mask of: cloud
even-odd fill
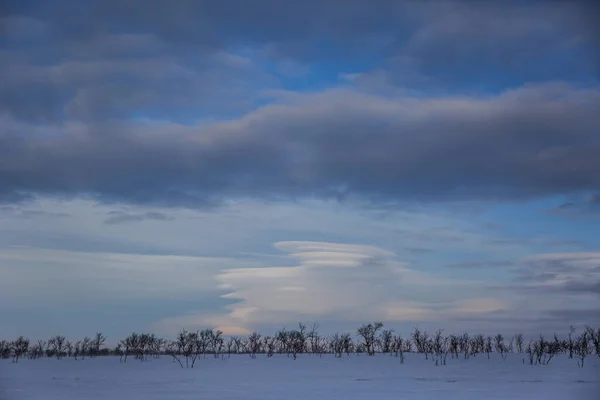
[[[600,325],[600,311],[598,308],[576,309],[572,308],[570,309],[551,310],[546,313],[554,318],[570,321],[577,325],[584,326],[590,326],[594,327]]]
[[[594,217],[600,215],[600,193],[593,192],[584,196],[575,196],[570,200],[548,210],[549,213],[553,214],[578,217]]]
[[[412,41],[421,43],[447,36],[467,42],[490,41],[499,44],[498,38],[519,38],[535,33],[539,34],[562,30],[582,36],[581,40],[594,40],[597,32],[592,16],[597,15],[597,7],[590,1],[556,2],[551,3],[534,1],[525,4],[516,1],[502,2],[437,1],[424,4],[416,1],[397,0],[374,4],[367,0],[352,0],[342,9],[335,0],[310,0],[291,5],[265,0],[256,0],[251,5],[242,0],[225,0],[218,3],[183,0],[176,9],[168,1],[158,0],[150,7],[141,0],[119,1],[91,1],[84,7],[73,1],[64,1],[61,7],[52,7],[42,2],[34,10],[26,5],[4,7],[3,14],[13,16],[29,15],[39,21],[50,23],[49,35],[54,39],[79,37],[90,38],[108,29],[127,25],[129,32],[137,33],[151,31],[159,38],[173,46],[184,47],[189,50],[204,51],[231,47],[241,42],[272,43],[278,52],[297,58],[319,55],[337,56],[366,50],[361,48],[368,39],[380,51],[388,47],[391,40],[416,38]],[[314,41],[320,38],[340,46],[338,50],[315,47],[311,49],[307,42]],[[24,17],[18,26],[30,24]],[[13,22],[12,28],[6,24],[5,30],[15,30]],[[475,35],[477,29],[481,29],[483,34]],[[231,9],[239,11],[232,16]]]
[[[600,252],[574,252],[572,253],[561,253],[537,255],[524,260],[526,268],[520,271],[518,281],[522,283],[526,289],[532,289],[544,291],[587,295],[585,294],[600,295]]]
[[[410,247],[405,249],[411,254],[421,254],[434,253],[435,251],[436,250],[426,248],[414,247]]]
[[[185,1],[176,10],[167,2],[158,1],[151,8],[141,1],[94,1],[84,8],[68,0],[63,7],[69,14],[40,2],[34,9],[24,6],[4,9],[3,28],[7,32],[5,53],[10,62],[0,66],[4,79],[0,89],[0,109],[15,118],[43,122],[70,119],[94,120],[152,114],[161,118],[184,118],[196,120],[210,113],[211,118],[232,116],[254,108],[257,101],[256,91],[283,87],[279,75],[304,75],[319,63],[349,64],[348,68],[359,68],[357,72],[337,71],[361,86],[426,88],[480,88],[483,82],[498,81],[501,86],[512,86],[528,81],[577,80],[594,70],[592,59],[597,30],[589,20],[590,8],[583,2],[555,2],[550,5],[534,2],[525,6],[515,3],[498,5],[490,2],[444,1],[431,8],[413,1],[392,1],[376,5],[366,0],[355,0],[342,10],[332,1],[308,1],[296,6],[279,5],[267,0],[256,1],[250,6],[241,0],[226,1],[227,6]],[[373,67],[354,66],[356,58],[369,60]],[[231,16],[230,9],[237,9],[241,15]]]
[[[98,132],[89,132],[89,126],[71,123],[54,127],[58,135],[51,139],[5,133],[0,136],[0,149],[4,162],[0,169],[0,191],[4,196],[26,192],[69,195],[88,194],[133,203],[201,205],[227,198],[253,198],[273,199],[306,197],[337,198],[366,197],[375,202],[394,200],[431,200],[521,198],[593,190],[600,185],[599,141],[596,134],[600,121],[596,108],[600,107],[600,88],[581,89],[562,84],[546,84],[524,87],[489,97],[421,98],[411,97],[383,98],[352,91],[333,90],[307,95],[298,95],[284,104],[266,106],[236,120],[190,127],[175,124],[113,123],[97,126]],[[29,127],[5,118],[6,132],[23,132]]]
[[[3,248],[0,257],[0,272],[3,278],[0,284],[0,297],[3,303],[21,307],[41,309],[57,306],[71,306],[76,298],[78,304],[98,305],[117,304],[125,304],[130,300],[163,301],[175,298],[181,299],[192,298],[201,294],[217,294],[217,282],[213,277],[222,269],[237,265],[250,266],[257,265],[251,261],[230,258],[132,254],[101,252],[84,252],[55,250],[17,246]]]
[[[359,87],[375,87],[382,90],[426,88],[437,92],[455,89],[480,91],[485,83],[500,87],[513,86],[530,81],[567,80],[588,83],[590,78],[596,78],[598,31],[592,17],[598,9],[587,1],[557,2],[501,2],[444,1],[440,2],[388,1],[375,5],[369,0],[353,0],[342,10],[334,0],[321,1],[311,0],[292,6],[267,0],[257,0],[250,5],[242,0],[229,0],[218,4],[184,0],[175,8],[167,1],[156,1],[151,7],[139,0],[115,1],[90,1],[83,7],[73,0],[64,0],[61,7],[52,7],[42,2],[5,7],[0,12],[0,29],[4,32],[2,54],[8,62],[1,63],[0,111],[16,119],[44,123],[51,121],[123,119],[152,115],[156,118],[194,121],[205,118],[230,118],[253,109],[260,103],[258,92],[265,89],[284,89],[290,76],[304,76],[323,67],[340,66],[335,76],[348,77]]]
[[[445,1],[436,3],[436,7],[422,7],[423,23],[417,26],[409,37],[402,35],[388,47],[388,51],[391,55],[383,66],[360,77],[365,83],[374,78],[403,87],[427,86],[439,90],[479,90],[482,86],[498,84],[502,85],[525,81],[534,82],[556,79],[576,79],[582,76],[597,76],[597,61],[595,47],[597,30],[586,15],[593,6],[584,2],[504,2]]]
[[[210,2],[182,0],[177,8],[165,1],[155,1],[151,7],[139,0],[78,2],[65,0],[59,8],[38,1],[35,6],[16,3],[0,10],[0,28],[8,33],[3,41],[0,92],[0,202],[11,203],[30,199],[32,195],[91,196],[104,201],[205,207],[240,198],[283,199],[310,197],[344,199],[355,196],[383,202],[410,200],[492,199],[579,193],[598,189],[598,109],[600,101],[594,55],[598,31],[590,16],[599,10],[589,2],[488,2],[452,1],[435,2],[350,0],[342,9],[335,0],[311,0],[292,5],[267,0]]]
[[[27,209],[16,207],[4,206],[6,207],[0,207],[0,216],[7,216],[14,217],[22,219],[29,219],[52,218],[70,218],[72,215],[66,212],[57,212],[42,210]]]
[[[210,116],[214,118],[228,116],[250,108],[259,88],[273,83],[266,74],[256,69],[251,62],[238,62],[239,56],[217,54],[207,57],[203,63],[191,65],[176,57],[155,53],[150,57],[128,58],[115,58],[100,48],[105,58],[93,59],[67,59],[54,65],[34,66],[16,61],[1,69],[6,77],[1,86],[0,109],[20,120],[44,122],[69,120],[100,121],[111,118],[127,119],[133,115],[151,115],[155,118],[173,118],[178,116],[194,120]],[[136,42],[129,36],[105,39],[123,42]],[[93,42],[92,46],[105,46]],[[113,52],[117,49],[108,45]],[[83,56],[78,52],[77,57]]]
[[[67,300],[82,293],[119,298],[193,296],[196,287],[214,294],[216,283],[234,305],[224,311],[173,317],[182,324],[210,323],[232,332],[244,332],[258,324],[294,320],[310,315],[347,320],[380,318],[397,321],[489,318],[498,322],[517,309],[521,318],[563,318],[561,305],[550,296],[579,301],[574,307],[583,311],[598,294],[596,253],[562,253],[519,260],[526,247],[591,246],[574,240],[498,236],[452,218],[441,218],[428,206],[459,202],[451,212],[482,216],[482,207],[493,202],[555,197],[566,200],[556,213],[589,217],[599,209],[600,165],[600,114],[598,5],[587,1],[553,2],[391,1],[347,0],[342,8],[335,0],[292,2],[225,0],[218,2],[181,0],[176,8],[168,1],[63,0],[59,5],[42,2],[12,2],[0,8],[0,198],[3,221],[1,243],[43,245],[82,250],[104,249],[109,253],[11,249],[0,258],[6,293],[34,302],[35,293],[14,290],[32,285],[42,297],[55,293]],[[228,254],[238,247],[256,263],[227,258],[156,258],[117,254],[114,249],[158,253]],[[474,276],[484,264],[499,290],[489,297],[487,283],[450,280],[445,275]],[[67,198],[64,208],[34,207],[38,200],[52,197],[58,203]],[[522,265],[516,287],[506,288],[514,268]],[[213,211],[203,214],[158,206],[177,206]],[[265,254],[264,243],[276,242],[277,255]],[[95,204],[96,213],[76,206],[85,200]],[[411,265],[383,247],[416,259]],[[340,212],[339,200],[359,207]],[[430,273],[444,263],[456,268]],[[504,260],[509,249],[516,261]]]
[[[156,323],[165,328],[175,321],[179,324],[169,328],[214,326],[224,330],[233,327],[247,331],[261,325],[289,323],[305,319],[335,321],[355,321],[377,319],[388,321],[413,321],[438,320],[452,316],[468,315],[492,312],[510,307],[507,302],[499,299],[477,299],[476,283],[449,279],[411,269],[396,259],[394,254],[377,247],[336,243],[308,242],[279,242],[274,246],[289,253],[289,259],[297,261],[295,265],[278,267],[225,269],[217,275],[224,298],[236,302],[226,307],[228,312],[220,314],[185,315]],[[458,299],[455,291],[471,288],[471,295]],[[412,296],[420,297],[428,293],[427,300],[415,301]]]
[[[467,261],[451,263],[446,265],[447,267],[454,268],[478,268],[499,267],[505,267],[514,266],[518,264],[511,260],[498,260],[496,261]]]
[[[141,214],[129,213],[121,211],[112,211],[108,213],[110,215],[104,222],[105,224],[112,225],[133,222],[139,222],[151,220],[152,221],[166,221],[171,220],[174,218],[162,212],[151,211]]]

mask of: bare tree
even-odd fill
[[[428,356],[432,349],[429,333],[427,331],[421,332],[418,328],[414,328],[414,330],[412,334],[412,338],[416,348],[417,353],[424,353],[426,360],[428,360]]]
[[[517,333],[519,334],[515,334],[514,338],[517,349],[517,351],[519,354],[523,353],[524,338],[522,333]]]
[[[459,345],[461,353],[463,353],[464,357],[464,359],[468,359],[471,353],[471,342],[468,334],[464,333],[459,339]]]
[[[446,365],[446,360],[449,349],[448,342],[448,338],[443,336],[443,330],[439,329],[436,332],[432,340],[432,349],[435,356],[435,365]]]
[[[219,330],[214,331],[210,329],[210,344],[214,357],[214,358],[218,358],[221,352],[222,352],[224,341],[222,336],[223,332]]]
[[[190,366],[190,360],[192,369],[200,352],[199,337],[198,332],[189,332],[184,329],[179,332],[177,339],[177,354],[180,354],[185,357],[186,367],[189,368]]]
[[[454,358],[458,359],[459,357],[460,342],[459,337],[453,334],[452,333],[449,337],[449,350],[452,356],[452,358]]]
[[[352,340],[350,334],[346,333],[342,334],[336,333],[329,339],[329,347],[336,358],[341,358],[344,352],[348,355],[352,352]],[[315,345],[315,349],[318,349],[318,345]]]
[[[569,359],[572,359],[574,355],[576,342],[574,338],[573,339],[573,335],[575,332],[575,328],[571,325],[570,328],[566,343],[567,351],[568,349]]]
[[[19,359],[27,353],[29,346],[30,341],[22,336],[19,336],[16,340],[12,342],[11,347],[12,352],[13,356],[13,362],[16,363],[20,360]]]
[[[472,339],[471,344],[471,354],[475,356],[478,354],[484,353],[485,351],[486,343],[484,335],[480,334],[476,334]]]
[[[375,346],[377,338],[377,333],[384,325],[380,322],[376,322],[373,324],[369,324],[361,326],[358,330],[358,335],[362,338],[363,344],[368,355],[372,357],[375,353]]]
[[[505,361],[510,350],[509,346],[507,346],[504,342],[504,338],[502,334],[498,334],[494,337],[494,341],[495,351],[500,354],[503,360]]]
[[[120,362],[127,362],[127,358],[129,354],[130,348],[130,343],[127,337],[126,339],[121,340],[118,345],[116,349],[120,356]]]
[[[260,352],[261,346],[261,335],[256,332],[253,332],[248,338],[248,348],[250,355],[251,358],[256,358],[256,354]]]
[[[142,362],[147,361],[147,355],[153,347],[157,339],[154,334],[145,334],[147,333],[139,334],[134,332],[123,340],[120,341],[123,354],[122,361],[126,362],[129,355],[132,354],[134,358]]]
[[[83,340],[80,343],[80,350],[81,360],[85,359],[86,353],[88,356],[91,352],[92,344],[92,340],[89,336],[85,336]]]
[[[426,360],[430,357],[436,365],[446,365],[447,355],[451,353],[453,360],[463,354],[465,359],[486,352],[489,359],[494,351],[505,360],[516,346],[516,351],[525,352],[531,365],[548,365],[557,355],[564,354],[570,358],[577,358],[577,364],[582,368],[588,355],[600,353],[600,329],[586,328],[580,336],[574,336],[575,331],[572,326],[567,337],[560,338],[555,334],[550,341],[541,336],[536,340],[530,341],[524,350],[522,334],[513,335],[508,343],[502,334],[492,336],[460,334],[452,334],[445,336],[440,329],[432,335],[415,327],[410,339],[403,339],[401,335],[395,336],[393,329],[383,329],[383,323],[362,325],[357,331],[357,340],[347,333],[324,337],[318,336],[316,324],[310,329],[300,322],[297,328],[292,330],[281,329],[273,336],[262,336],[256,332],[248,336],[223,338],[221,331],[209,329],[195,332],[182,331],[175,341],[167,341],[152,334],[133,333],[118,343],[115,349],[104,348],[105,336],[98,332],[94,338],[86,337],[82,340],[71,342],[63,336],[56,336],[49,339],[47,343],[43,341],[25,346],[22,337],[14,341],[0,341],[0,358],[12,358],[16,363],[24,356],[34,359],[45,356],[60,358],[71,355],[77,360],[101,354],[120,355],[120,362],[127,362],[128,356],[133,355],[136,360],[147,361],[150,355],[156,358],[163,354],[168,354],[183,368],[194,368],[197,358],[212,354],[215,358],[229,356],[233,353],[248,354],[253,358],[262,353],[270,357],[276,353],[285,354],[294,359],[301,353],[331,354],[340,359],[344,353],[358,355],[365,353],[371,356],[378,352],[398,357],[403,364],[405,352],[415,351],[425,354]]]
[[[594,348],[595,353],[599,358],[600,356],[600,329],[599,327],[596,331],[592,328],[588,326],[585,327],[586,331],[591,342]]]
[[[340,358],[342,357],[343,351],[344,350],[343,345],[342,339],[339,333],[336,333],[331,337],[330,342],[330,346],[331,350],[335,357]]]
[[[234,345],[235,353],[239,353],[237,354],[244,352],[246,347],[246,339],[241,337],[235,337],[235,336],[231,338],[234,342]]]
[[[173,363],[178,362],[181,368],[184,368],[181,358],[184,354],[186,350],[187,340],[187,332],[184,330],[179,332],[176,340],[167,343],[166,352],[173,358]]]
[[[288,351],[292,354],[294,361],[297,357],[297,354],[304,352],[306,337],[302,330],[295,330],[288,332]]]
[[[577,365],[583,368],[585,359],[590,353],[589,342],[589,337],[586,329],[576,340],[575,345],[575,354],[579,360]]]
[[[68,339],[65,344],[65,348],[67,357],[71,357],[73,353],[73,345]]]
[[[97,332],[93,340],[90,344],[90,356],[97,356],[100,354],[102,346],[103,346],[106,340],[106,338],[102,333],[98,332]]]
[[[422,334],[419,328],[415,327],[412,334],[412,339],[415,344],[416,349],[418,354],[419,353],[423,353],[424,351],[424,339]]]
[[[485,339],[485,344],[484,351],[486,352],[488,360],[489,358],[490,360],[490,355],[493,350],[492,340],[491,336],[487,336]]]
[[[199,332],[199,349],[200,353],[204,356],[206,356],[206,353],[210,351],[210,348],[212,343],[212,339],[213,333],[211,329],[205,329]]]
[[[319,353],[319,344],[321,340],[318,331],[319,326],[317,324],[313,324],[310,330],[307,335],[307,338],[310,344],[310,352],[313,353]]]
[[[63,355],[65,348],[66,341],[66,337],[58,335],[57,335],[48,340],[48,348],[57,359],[61,359]]]
[[[192,368],[194,368],[196,360],[200,354],[201,348],[198,332],[187,332],[183,331],[184,339],[184,346],[183,348],[186,359],[186,364]],[[190,365],[189,360],[192,360]]]
[[[46,342],[42,340],[38,340],[38,342],[29,348],[29,358],[31,359],[35,359],[43,357],[45,349],[46,343]]]
[[[3,359],[7,359],[11,357],[11,343],[5,340],[1,340],[3,341],[0,341],[0,358]]]
[[[233,336],[229,337],[225,344],[225,346],[227,353],[228,357],[231,357],[231,355],[235,348],[235,344],[237,337]]]
[[[560,343],[557,337],[555,335],[555,340],[552,342],[548,341],[540,334],[539,340],[533,342],[532,351],[535,357],[535,364],[545,365],[549,364],[555,355],[560,351],[561,347]],[[530,356],[530,364],[531,362],[531,354]],[[528,353],[530,351],[528,347]]]
[[[535,355],[536,353],[534,347],[534,342],[532,341],[530,341],[526,349],[526,352],[528,356],[530,366],[531,365],[533,365],[535,360]]]
[[[378,341],[380,345],[381,352],[385,354],[393,352],[392,351],[392,347],[394,336],[393,337],[394,330],[388,329],[387,329],[382,330],[382,331]]]
[[[81,354],[81,341],[76,341],[73,345],[73,356],[75,360],[78,360],[78,358]]]
[[[401,335],[397,335],[393,337],[392,342],[392,348],[396,356],[400,358],[401,365],[402,364],[404,363],[404,352],[408,350],[409,352],[410,350],[410,340],[404,340]]]
[[[276,346],[276,338],[268,336],[263,337],[264,347],[265,348],[267,353],[267,357],[271,357],[274,355]]]
[[[274,338],[276,342],[278,345],[279,353],[286,353],[289,358],[290,354],[290,343],[289,333],[285,330],[287,329],[283,328],[281,329],[275,333],[275,337]]]
[[[307,329],[305,324],[301,323],[298,324],[296,343],[297,347],[297,353],[304,353],[307,351],[308,343],[307,345],[308,337],[311,332],[307,332]],[[313,327],[314,329],[315,334],[316,332],[317,326],[315,325]]]

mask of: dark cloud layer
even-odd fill
[[[172,220],[173,218],[161,212],[132,213],[130,213],[119,211],[111,211],[108,218],[104,222],[105,224],[112,225],[126,223],[148,221],[163,221]]]
[[[344,2],[315,0],[292,2],[267,0],[179,1],[174,5],[168,1],[113,0],[84,2],[64,0],[58,2],[8,1],[3,10],[0,72],[5,78],[0,84],[0,109],[21,118],[49,121],[67,118],[93,119],[152,113],[165,117],[204,113],[227,115],[247,109],[253,100],[252,91],[261,85],[278,86],[266,76],[237,60],[218,58],[223,52],[248,51],[268,63],[290,62],[335,69],[340,73],[363,73],[355,82],[363,87],[397,86],[438,90],[479,90],[487,85],[496,88],[531,81],[566,79],[586,82],[598,77],[597,28],[591,16],[598,13],[593,1],[563,1],[383,1],[353,0]]]
[[[446,200],[470,198],[489,199],[521,198],[593,190],[600,186],[600,138],[597,133],[600,126],[600,89],[581,90],[560,84],[515,90],[496,98],[431,100],[409,98],[383,99],[352,92],[330,92],[302,97],[284,106],[267,106],[237,121],[189,127],[175,125],[151,126],[141,123],[118,123],[90,125],[62,125],[57,133],[39,137],[26,133],[29,127],[6,119],[4,127],[14,125],[19,134],[0,135],[0,194],[6,199],[27,192],[54,194],[88,193],[138,203],[210,204],[228,196],[274,198],[312,195],[335,198],[357,195],[377,200],[401,199]]]
[[[335,1],[207,1],[153,2],[112,1],[6,2],[1,10],[0,92],[0,201],[11,204],[33,194],[72,195],[90,194],[104,201],[210,207],[230,197],[273,199],[315,196],[340,199],[358,195],[377,201],[404,200],[501,199],[587,192],[600,188],[599,88],[588,83],[598,76],[593,48],[598,32],[589,17],[598,9],[590,2],[504,2],[434,1],[429,2],[352,0],[341,5]],[[352,90],[331,90],[311,95],[275,94],[275,103],[258,109],[261,88],[283,88],[276,75],[256,66],[257,56],[264,64],[288,62],[351,72],[366,60]],[[480,94],[474,97],[408,97],[397,94],[400,87],[414,87],[412,81],[443,92],[463,87]],[[188,125],[141,123],[139,116],[176,120],[228,117],[229,122]],[[525,81],[563,80],[572,84],[523,85]],[[484,82],[501,95],[483,97],[478,89]],[[372,94],[383,88],[386,98]],[[523,87],[502,92],[505,86]]]
[[[547,293],[551,292],[566,294],[600,295],[600,253],[561,253],[535,257],[525,261],[525,269],[521,270],[518,281],[524,284],[524,287],[529,290],[540,290]]]

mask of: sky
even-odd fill
[[[376,320],[407,334],[414,326],[458,332],[565,333],[572,326],[600,325],[600,31],[597,25],[600,9],[593,1],[510,1],[226,0],[215,1],[59,0],[53,2],[14,0],[0,8],[0,337],[46,338],[59,333],[74,338],[102,331],[113,341],[135,331],[151,331],[169,338],[181,329],[218,328],[230,336],[295,326],[299,321],[319,324],[322,332],[353,331],[361,324]]]

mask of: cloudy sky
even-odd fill
[[[593,1],[419,1],[317,0],[39,1],[3,1],[0,19],[0,338],[23,334],[35,338],[61,333],[72,337],[102,331],[112,338],[147,329],[168,337],[181,328],[217,327],[231,334],[270,330],[302,321],[319,323],[323,332],[349,329],[376,319],[407,333],[414,326],[480,331],[526,332],[567,331],[569,325],[600,324],[600,30],[594,24],[600,14]]]

